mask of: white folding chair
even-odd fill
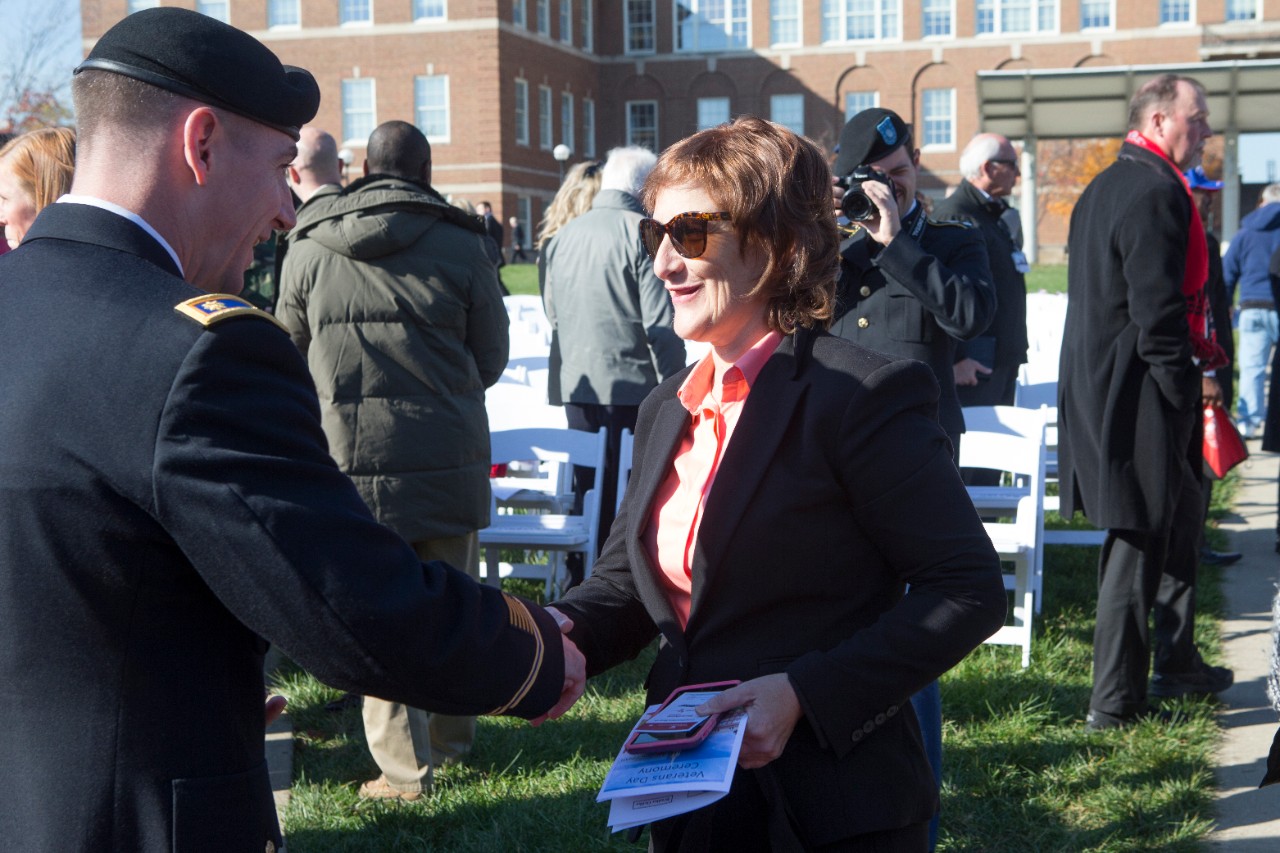
[[[1022,649],[1022,666],[1029,666],[1033,620],[1043,593],[1043,531],[1044,411],[1017,410],[1012,407],[974,407],[972,418],[966,408],[966,431],[960,442],[960,463],[962,467],[992,470],[1012,475],[1012,482],[1005,486],[971,487],[969,491],[979,511],[989,516],[1011,520],[984,521],[984,527],[1002,562],[1012,563],[1014,571],[1004,573],[1005,588],[1013,592],[1013,624],[1002,627],[987,643],[1019,645]]]
[[[561,506],[550,506],[555,511],[539,512],[535,501],[523,508],[499,506],[499,489],[494,489],[490,526],[478,532],[484,555],[482,570],[486,582],[497,585],[503,576],[544,580],[547,598],[562,587],[563,555],[570,552],[583,553],[584,578],[590,575],[596,552],[607,430],[591,433],[567,429],[512,429],[491,433],[491,458],[496,465],[516,461],[535,461],[546,468],[546,476],[528,479],[544,481],[544,489],[553,492]],[[564,505],[572,502],[571,485],[572,469],[575,464],[595,468],[594,486],[586,493],[581,514],[564,511]],[[499,549],[547,554],[547,562],[499,563]],[[529,489],[537,489],[531,481]]]
[[[1059,480],[1058,449],[1058,417],[1057,398],[1058,384],[1056,379],[1033,382],[1025,381],[1027,365],[1024,364],[1015,393],[1015,405],[1022,408],[1046,409],[1046,482]],[[1047,530],[1045,536],[1045,544],[1089,546],[1101,545],[1105,539],[1106,531],[1092,530]],[[1045,498],[1045,511],[1059,511],[1060,497],[1056,494]]]

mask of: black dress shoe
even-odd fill
[[[1127,727],[1145,720],[1153,720],[1164,723],[1171,723],[1176,722],[1178,718],[1175,713],[1166,709],[1155,709],[1149,708],[1129,715],[1115,715],[1093,709],[1088,710],[1086,721],[1086,730],[1094,732]]]
[[[1181,673],[1153,673],[1148,695],[1163,698],[1172,698],[1190,695],[1210,696],[1221,692],[1231,687],[1234,681],[1234,673],[1226,667],[1212,666],[1197,660],[1197,667],[1189,672]]]
[[[1242,559],[1242,554],[1237,552],[1219,552],[1205,547],[1200,550],[1199,560],[1203,565],[1222,567],[1233,565]]]

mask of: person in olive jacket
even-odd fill
[[[372,131],[363,177],[340,193],[316,196],[299,210],[299,223],[288,236],[278,316],[305,357],[320,395],[322,419],[332,454],[376,516],[412,544],[421,558],[442,560],[478,578],[478,530],[490,522],[490,444],[484,390],[499,380],[508,358],[508,320],[494,268],[485,254],[481,220],[447,204],[430,186],[431,150],[421,130],[403,121],[389,121]],[[444,717],[368,696],[363,711],[368,744],[382,775],[360,789],[363,796],[416,799],[431,787],[433,765],[465,755],[474,739],[474,718]]]

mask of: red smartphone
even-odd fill
[[[725,689],[738,685],[741,681],[731,680],[719,682],[683,686],[674,690],[654,713],[635,727],[624,748],[628,753],[668,752],[686,750],[699,745],[716,727],[721,715],[700,716],[694,709]]]

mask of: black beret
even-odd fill
[[[247,33],[194,11],[172,7],[157,7],[130,14],[102,35],[75,73],[91,69],[117,73],[206,104],[226,109],[298,138],[299,128],[315,117],[321,99],[318,84],[307,70],[283,65],[267,47]]]
[[[880,160],[892,153],[905,144],[910,134],[910,127],[892,110],[881,108],[870,108],[857,113],[847,122],[842,130],[839,142],[839,152],[832,172],[838,177],[844,176],[858,166]]]

